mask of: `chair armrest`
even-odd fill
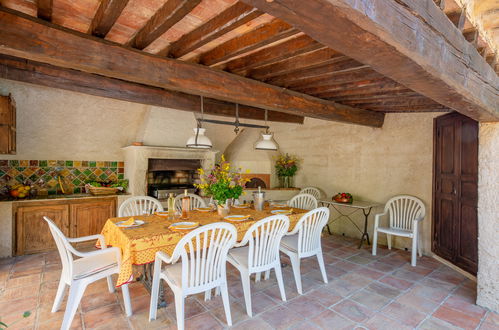
[[[71,243],[75,243],[93,240],[99,240],[100,246],[101,244],[101,249],[105,249],[107,245],[106,245],[104,236],[100,234],[95,234],[97,235],[93,235],[75,238],[67,238],[67,240]]]
[[[173,257],[168,254],[162,251],[158,251],[155,256],[155,260],[160,260],[163,262],[171,264],[176,262],[178,259],[178,257],[174,259]]]
[[[384,213],[375,214],[374,217],[375,222],[374,224],[374,228],[377,228],[379,226],[379,222],[380,218],[388,214],[387,212],[382,212]]]
[[[419,222],[423,220],[424,218],[424,216],[421,216],[413,220],[414,221]]]
[[[81,252],[74,249],[71,252],[75,255],[82,258],[86,257],[90,257],[98,255],[102,255],[110,253],[112,253],[116,254],[116,257],[118,264],[121,264],[121,250],[117,247],[108,247],[110,248],[106,248],[89,252]]]

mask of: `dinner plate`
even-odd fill
[[[134,224],[132,225],[128,225],[122,224],[129,220],[125,220],[116,223],[116,226],[123,228],[127,228],[136,227],[143,225],[145,222],[142,220],[135,220]]]
[[[244,221],[249,219],[251,217],[248,215],[230,215],[223,218],[225,219],[225,220],[238,222],[240,221]]]
[[[272,202],[274,203],[270,203],[271,208],[272,207],[276,207],[283,208],[289,206],[285,203],[280,203]]]
[[[154,214],[162,217],[168,217],[168,211],[162,211],[161,212],[157,212]]]
[[[193,209],[196,211],[203,212],[211,212],[212,210],[211,208],[207,207],[202,207],[201,208],[197,208]]]
[[[241,209],[249,208],[250,206],[250,204],[246,204],[248,203],[244,204],[234,205],[232,207],[236,208]]]
[[[199,223],[197,222],[178,222],[170,225],[168,228],[174,230],[189,230],[197,228],[199,225]]]
[[[292,210],[285,210],[279,209],[277,210],[272,210],[271,213],[275,215],[279,215],[283,214],[284,215],[288,215],[292,213]]]

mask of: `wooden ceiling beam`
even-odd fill
[[[268,23],[263,24],[253,30],[241,35],[240,35],[217,46],[213,49],[201,55],[199,63],[209,66],[212,66],[248,52],[252,51],[293,35],[294,35],[300,32],[288,24],[278,19],[275,19]]]
[[[123,80],[190,94],[200,94],[206,97],[297,115],[358,124],[375,127],[381,127],[384,120],[383,114],[338,104],[280,88],[228,73],[199,65],[161,57],[125,47],[86,35],[55,26],[24,14],[0,7],[0,38],[1,42],[0,53],[40,62]]]
[[[304,78],[298,79],[294,81],[285,82],[281,87],[286,87],[295,90],[299,90],[307,88],[311,88],[320,86],[338,84],[359,81],[357,80],[369,79],[382,78],[383,76],[373,70],[369,66],[365,65],[364,66],[356,67],[352,69],[343,71],[335,72],[328,72],[318,76]]]
[[[136,34],[125,45],[142,50],[148,46],[181,20],[197,6],[202,0],[168,0],[145,24],[142,28],[138,30]]]
[[[277,62],[316,50],[324,47],[309,37],[303,34],[275,45],[267,47],[245,56],[237,58],[225,63],[221,66],[215,66],[218,68],[231,72],[239,74],[246,75],[250,69]]]
[[[353,96],[374,95],[384,93],[392,93],[396,92],[410,90],[405,87],[395,82],[391,81],[387,82],[383,82],[382,80],[378,81],[375,80],[373,84],[369,84],[359,87],[352,86],[352,87],[347,89],[335,87],[329,90],[321,92],[310,94],[317,97],[324,98],[340,97],[349,96]]]
[[[368,1],[350,0],[282,0],[270,2],[265,0],[244,0],[244,2],[287,22],[319,42],[372,67],[376,71],[429,98],[479,121],[499,121],[499,77],[438,7],[430,0],[372,0]]]
[[[192,95],[163,89],[101,76],[70,69],[66,69],[46,64],[3,55],[0,55],[0,78],[18,81],[67,90],[97,96],[110,98],[125,101],[156,106],[198,113],[200,112],[200,96]],[[204,98],[204,112],[211,115],[235,117],[235,104],[208,98]],[[268,111],[268,121],[303,124],[304,117],[273,111]],[[257,108],[244,105],[239,105],[239,118],[258,120],[264,120],[264,109]]]
[[[398,90],[387,90],[379,88],[377,92],[373,92],[366,94],[337,95],[331,96],[328,95],[321,97],[329,100],[334,101],[341,103],[348,100],[372,100],[396,98],[405,97],[421,97],[426,98],[410,90],[405,88]]]
[[[280,62],[276,62],[250,70],[247,76],[248,76],[254,79],[261,80],[267,79],[279,75],[287,74],[291,72],[309,67],[325,64],[325,62],[342,56],[341,54],[329,48],[325,47],[324,48],[311,52],[303,54],[290,58],[284,60]]]
[[[89,27],[88,33],[98,37],[104,38],[111,29],[122,12],[128,3],[129,0],[102,0],[91,23]]]
[[[364,87],[375,86],[379,84],[393,82],[391,79],[381,76],[376,77],[364,79],[360,78],[353,81],[340,83],[330,82],[324,85],[312,87],[306,87],[298,89],[294,89],[306,94],[312,95],[316,95],[322,93],[328,92],[343,91],[348,91],[352,89],[356,89]]]
[[[37,17],[50,22],[52,19],[53,4],[53,0],[36,0],[37,8]]]
[[[237,2],[229,7],[213,18],[192,31],[184,35],[179,39],[171,44],[164,50],[159,52],[173,58],[179,58],[193,51],[239,27],[262,15],[262,12],[241,2]]]

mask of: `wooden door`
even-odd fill
[[[477,273],[478,256],[477,249],[478,241],[477,202],[478,188],[477,184],[478,178],[478,122],[457,113],[453,113],[435,118],[434,147],[434,184],[433,213],[433,234],[432,251],[441,257],[455,264],[459,267],[473,274]]]
[[[79,203],[73,203],[70,205],[71,209],[71,222],[72,228],[71,237],[79,237],[97,234],[101,233],[103,227],[107,219],[116,216],[116,198],[108,198],[106,199],[92,200]]]
[[[15,154],[16,150],[16,119],[15,104],[13,99],[10,94],[9,96],[0,96],[0,154]]]
[[[69,208],[66,203],[61,205],[18,206],[17,210],[16,229],[16,254],[19,255],[42,252],[52,250],[56,248],[55,242],[50,231],[48,224],[43,220],[43,216],[49,217],[61,230],[65,235],[69,235]]]

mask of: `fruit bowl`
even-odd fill
[[[339,193],[334,196],[333,196],[332,200],[339,203],[352,203],[353,201],[353,196],[349,193]]]

